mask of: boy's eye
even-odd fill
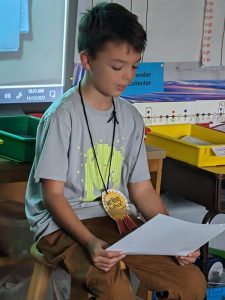
[[[118,71],[122,69],[122,67],[120,67],[112,66],[112,69]]]
[[[122,70],[122,66],[111,66],[113,70],[117,71]],[[137,69],[138,68],[138,64],[134,64],[136,65],[132,65],[133,70],[134,69]]]

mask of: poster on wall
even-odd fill
[[[142,115],[146,125],[153,125],[183,123],[189,123],[212,124],[217,125],[225,122],[225,80],[185,80],[181,81],[164,81],[164,91],[160,93],[149,93],[144,96],[128,97],[127,100],[134,104]]]

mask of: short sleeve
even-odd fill
[[[129,179],[129,183],[133,183],[138,182],[145,180],[150,179],[150,175],[148,165],[147,158],[146,149],[144,141],[144,127],[143,125],[143,130],[140,130],[140,131],[136,138],[135,143],[135,149],[133,153],[133,157],[132,159],[133,161],[130,175]]]
[[[70,140],[70,128],[67,115],[65,112],[63,116],[55,116],[49,121],[41,122],[39,129],[38,127],[36,152],[35,169],[34,177],[36,182],[39,182],[41,178],[50,179],[55,180],[66,181],[67,174],[68,168],[68,152]]]

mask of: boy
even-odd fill
[[[100,3],[83,15],[79,25],[78,47],[82,64],[85,70],[85,76],[78,86],[71,89],[48,109],[40,122],[37,134],[36,154],[29,180],[26,197],[26,213],[37,242],[37,246],[52,266],[62,266],[71,274],[72,284],[82,282],[98,300],[118,300],[135,299],[129,285],[129,281],[120,267],[121,259],[132,270],[146,287],[158,291],[168,291],[168,299],[201,300],[205,297],[205,280],[198,268],[192,265],[199,253],[195,252],[186,257],[146,256],[125,256],[122,252],[104,250],[111,244],[121,238],[115,221],[106,214],[107,206],[104,201],[110,193],[115,193],[122,204],[128,198],[128,208],[125,204],[125,214],[133,215],[132,220],[128,217],[128,228],[142,222],[135,217],[138,209],[147,220],[159,213],[167,214],[166,210],[151,184],[143,139],[144,129],[143,119],[133,106],[119,97],[123,90],[132,80],[146,44],[146,33],[133,14],[120,5],[113,3]],[[123,222],[118,222],[121,232],[125,230]],[[118,217],[114,212],[116,208],[111,206],[111,216]]]

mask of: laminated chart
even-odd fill
[[[225,0],[207,0],[206,2],[204,19],[204,23],[202,44],[201,61],[203,66],[220,66],[225,65],[225,47],[224,43],[225,33]]]
[[[213,81],[205,80],[194,80],[192,81],[166,81],[164,84],[164,92],[160,93],[149,93],[145,95],[140,95],[136,97],[126,97],[129,101],[135,105],[143,117],[146,125],[150,125],[192,123],[212,123],[216,124],[225,122],[225,80],[211,80]]]

